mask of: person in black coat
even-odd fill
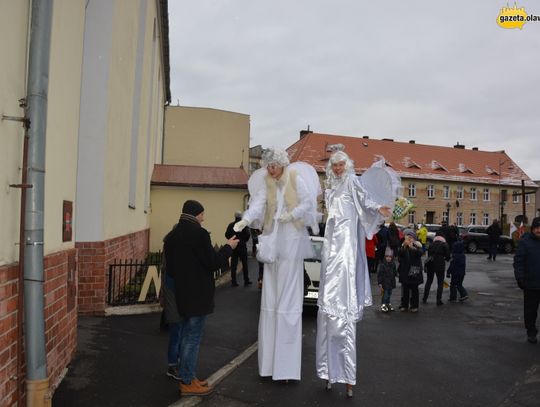
[[[198,201],[189,200],[184,203],[179,222],[164,239],[164,250],[167,272],[174,279],[174,291],[178,313],[180,317],[179,330],[180,351],[178,367],[179,387],[182,395],[203,395],[208,394],[213,390],[206,383],[198,380],[195,375],[195,370],[202,333],[207,315],[212,313],[214,309],[214,270],[228,267],[228,260],[238,243],[238,239],[233,237],[217,252],[213,249],[209,233],[200,225],[204,220],[204,208]]]
[[[538,331],[536,324],[538,309],[540,302],[540,217],[535,217],[532,222],[530,233],[524,234],[519,241],[514,257],[514,261],[513,265],[515,278],[519,287],[523,290],[524,300],[524,320],[529,343],[537,343],[537,337]]]
[[[427,276],[424,288],[423,299],[422,301],[425,305],[429,296],[431,285],[435,275],[437,278],[437,287],[436,302],[438,306],[443,305],[442,298],[444,278],[446,266],[446,261],[450,261],[450,250],[443,236],[435,236],[433,243],[429,246],[428,255],[424,265]]]
[[[468,294],[466,290],[463,286],[466,270],[466,259],[464,245],[462,241],[456,241],[452,248],[452,257],[447,272],[447,277],[451,277],[450,286],[450,295],[449,302],[457,302],[457,291],[460,295],[459,301],[462,302],[468,299]]]
[[[238,286],[236,275],[238,261],[241,260],[244,282],[244,286],[247,286],[253,283],[249,279],[249,273],[247,257],[247,242],[251,236],[250,227],[245,227],[241,232],[235,232],[233,229],[234,225],[242,219],[242,212],[235,212],[235,220],[228,225],[225,236],[228,239],[236,235],[240,241],[237,246],[233,251],[231,258],[230,273],[231,271],[231,283],[233,287]]]
[[[399,263],[398,270],[399,280],[402,287],[402,295],[400,311],[407,311],[409,308],[409,299],[410,301],[410,312],[417,312],[419,303],[419,291],[418,286],[423,283],[422,262],[421,258],[423,254],[422,245],[416,239],[416,233],[411,229],[404,230],[404,241],[398,252],[398,259]]]
[[[499,224],[497,219],[494,219],[491,225],[486,229],[486,233],[488,234],[489,238],[489,254],[486,260],[491,260],[495,261],[497,256],[499,239],[502,234],[502,230]]]

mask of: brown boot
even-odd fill
[[[183,396],[202,396],[210,394],[214,389],[210,386],[201,386],[194,380],[192,380],[191,384],[184,384],[183,382],[179,382],[179,390]]]
[[[192,380],[192,384],[194,382],[200,386],[203,387],[207,387],[208,385],[208,381],[206,380],[200,380],[197,378],[193,378]]]

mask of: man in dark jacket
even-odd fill
[[[198,201],[189,200],[184,203],[179,222],[164,240],[164,251],[166,260],[167,270],[174,280],[174,289],[178,313],[180,317],[179,330],[180,351],[178,364],[179,388],[183,395],[207,395],[213,390],[206,382],[198,380],[195,375],[195,370],[202,333],[207,315],[212,313],[214,308],[214,293],[215,289],[213,272],[220,268],[227,268],[228,260],[238,243],[238,239],[234,236],[217,252],[213,249],[209,233],[200,225],[204,220],[204,208]]]
[[[523,290],[524,298],[524,321],[527,332],[528,342],[533,343],[537,343],[537,337],[538,331],[536,324],[538,309],[540,302],[540,217],[535,217],[532,222],[530,233],[524,234],[519,241],[517,249],[514,258],[514,273],[518,286]]]
[[[486,259],[495,261],[498,249],[498,245],[500,236],[502,235],[502,231],[497,219],[494,219],[491,225],[486,229],[486,233],[488,234],[489,238],[489,255]]]
[[[249,227],[245,227],[242,231],[236,233],[233,229],[234,225],[242,219],[242,212],[235,212],[235,220],[228,225],[225,236],[228,239],[236,235],[240,241],[237,246],[233,251],[231,259],[231,265],[230,269],[231,273],[231,282],[233,287],[238,286],[236,275],[238,260],[241,260],[244,282],[244,286],[247,286],[253,283],[249,279],[249,274],[247,258],[247,242],[251,235]]]

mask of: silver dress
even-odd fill
[[[367,192],[354,174],[346,174],[341,182],[326,191],[325,196],[328,215],[325,232],[318,305],[316,349],[316,369],[318,377],[333,383],[337,382],[341,383],[356,384],[356,322],[362,318],[364,308],[373,304],[365,248],[365,238],[371,238],[384,218],[377,211],[381,205],[371,200]]]

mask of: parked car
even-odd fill
[[[428,232],[427,235],[426,248],[426,250],[433,241],[436,235],[436,233],[441,227],[441,225],[437,224],[425,224],[425,226]]]
[[[489,237],[486,231],[489,226],[468,226],[461,235],[462,240],[468,253],[477,253],[479,249],[487,252],[489,249]],[[499,237],[498,248],[499,252],[510,253],[514,250],[514,243],[510,236],[502,235]]]
[[[311,281],[307,288],[307,293],[304,297],[304,305],[313,306],[317,305],[319,287],[321,267],[322,253],[323,243],[324,239],[322,237],[314,236],[310,236],[310,239],[314,254],[314,258],[304,259],[304,267]]]

